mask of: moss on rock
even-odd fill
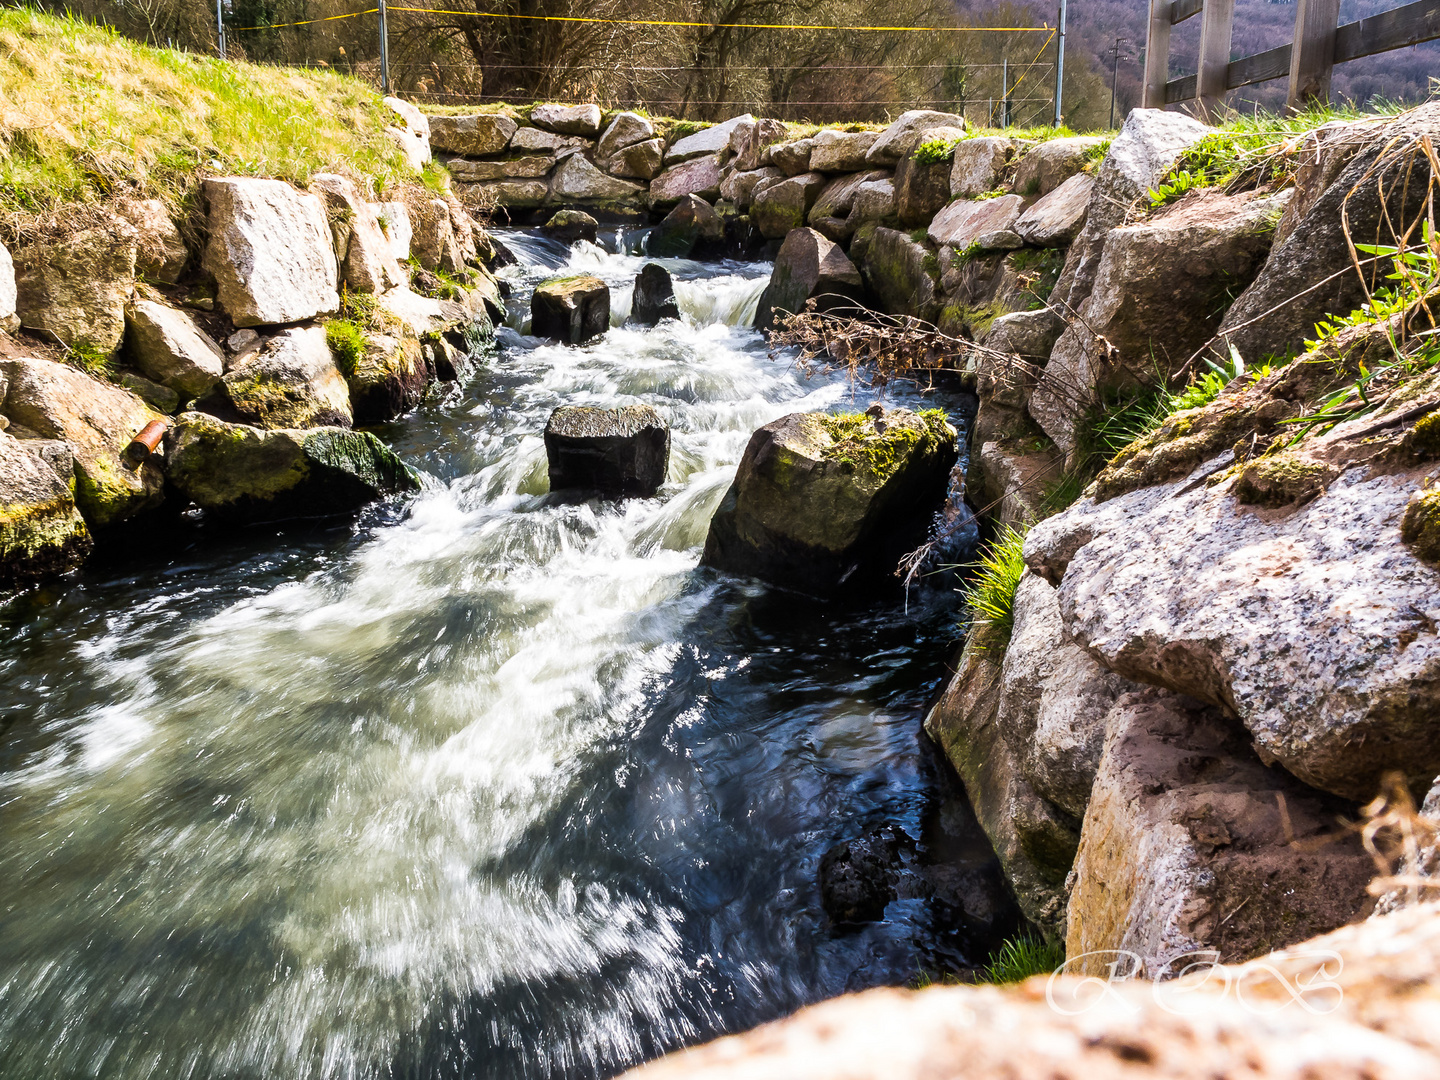
[[[1401,525],[1401,537],[1419,559],[1440,567],[1440,486],[1416,493],[1407,506]]]
[[[1311,501],[1323,493],[1326,486],[1336,475],[1336,469],[1326,464],[1304,460],[1293,453],[1282,453],[1277,455],[1261,457],[1245,464],[1240,471],[1233,490],[1237,499],[1241,504],[1274,507],[1296,505]]]

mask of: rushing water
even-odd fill
[[[918,838],[937,795],[917,737],[922,705],[941,674],[954,599],[941,592],[858,610],[812,604],[696,568],[707,525],[752,429],[788,411],[841,405],[853,392],[834,378],[805,379],[747,328],[768,266],[670,262],[685,319],[646,331],[621,326],[580,350],[538,342],[517,332],[530,284],[561,263],[599,273],[615,285],[618,324],[640,260],[516,235],[512,323],[472,377],[384,433],[428,479],[418,497],[369,509],[356,523],[226,530],[189,524],[178,539],[0,606],[0,1076],[283,1077],[591,1075],[842,992],[966,957],[924,901],[892,902],[883,921],[846,934],[827,927],[815,881],[820,856],[837,841],[893,821]],[[659,499],[616,504],[556,500],[548,496],[542,426],[559,403],[651,403],[674,428],[669,480]]]

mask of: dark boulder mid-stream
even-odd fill
[[[679,310],[674,291],[673,281],[668,271],[657,263],[647,263],[637,275],[632,295],[631,318],[634,322],[644,325],[657,325],[662,319],[679,319]]]
[[[613,409],[566,406],[553,411],[544,432],[551,490],[595,493],[610,497],[635,496],[646,498],[653,497],[665,481],[670,449],[670,427],[651,406],[629,406]]]
[[[922,413],[877,407],[860,415],[792,414],[759,429],[750,440],[734,480],[711,524],[701,563],[726,572],[756,577],[781,587],[822,597],[891,573],[902,554],[917,547],[945,495],[947,476],[957,457],[957,433],[938,410]]]
[[[535,336],[555,338],[566,344],[579,345],[604,334],[610,323],[610,298],[608,286],[599,278],[589,275],[575,275],[551,279],[537,286],[532,297],[532,332]]]

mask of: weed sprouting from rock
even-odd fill
[[[994,539],[983,549],[973,567],[975,575],[962,590],[962,603],[970,622],[971,631],[983,635],[986,647],[1002,652],[1008,645],[1014,627],[1014,597],[1025,568],[1022,551],[1026,530],[1003,524]]]
[[[1065,962],[1064,948],[1057,944],[1051,944],[1034,935],[1023,935],[1005,941],[992,957],[984,970],[983,981],[996,984],[1018,983],[1035,975],[1052,973]]]

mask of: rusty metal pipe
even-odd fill
[[[168,423],[164,420],[159,419],[149,422],[126,446],[125,457],[137,467],[145,462],[156,450],[168,430]]]

